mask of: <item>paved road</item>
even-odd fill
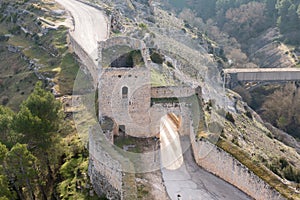
[[[97,9],[82,3],[75,0],[55,0],[60,4],[68,10],[71,14],[74,20],[75,26],[73,33],[73,35],[76,40],[83,48],[88,53],[89,53],[94,60],[97,58],[97,41],[102,41],[108,38],[107,24],[107,20],[105,16],[101,11]]]
[[[230,184],[217,177],[213,175],[201,168],[196,164],[192,155],[191,148],[188,148],[183,155],[183,161],[182,165],[178,168],[174,170],[163,168],[162,173],[165,186],[166,186],[167,192],[171,200],[251,200],[251,198],[241,191]],[[188,138],[184,139],[181,139],[181,145],[187,147],[189,142]]]

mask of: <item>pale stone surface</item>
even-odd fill
[[[272,199],[273,200],[285,200],[276,190],[272,188],[258,177],[251,171],[230,155],[223,150],[215,146],[207,141],[195,141],[191,143],[193,147],[193,152],[196,162],[202,167],[212,173],[220,177],[243,191],[255,199],[260,200]]]
[[[117,126],[124,125],[126,134],[131,136],[140,137],[152,137],[159,134],[160,119],[168,113],[174,113],[182,117],[182,125],[180,131],[181,134],[189,134],[190,112],[188,105],[183,102],[176,104],[167,103],[151,106],[151,98],[158,98],[175,97],[179,98],[184,97],[189,97],[195,94],[195,89],[190,87],[183,86],[161,87],[151,87],[151,72],[148,66],[148,60],[149,56],[148,52],[145,48],[145,44],[141,41],[125,37],[115,37],[99,43],[99,66],[101,69],[101,73],[99,77],[99,117],[101,121],[106,117],[111,118]],[[145,65],[144,66],[122,67],[114,67],[102,68],[102,60],[104,63],[103,53],[107,48],[118,46],[126,46],[130,49],[141,50]],[[122,92],[125,87],[126,91],[126,96]]]

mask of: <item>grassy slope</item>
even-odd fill
[[[56,30],[51,30],[45,35],[41,36],[39,40],[35,41],[30,35],[27,35],[22,32],[19,34],[14,34],[7,42],[0,42],[1,49],[0,60],[0,85],[0,96],[7,98],[8,96],[9,102],[6,104],[15,110],[17,110],[21,101],[25,99],[33,89],[34,84],[37,80],[33,73],[33,71],[28,69],[28,63],[21,59],[21,54],[8,52],[6,46],[11,45],[20,47],[21,53],[30,59],[34,59],[37,64],[41,66],[40,72],[47,77],[52,78],[56,84],[55,89],[62,95],[72,93],[73,85],[79,66],[73,55],[69,50],[67,44],[67,27],[61,26]],[[9,33],[9,31],[15,24],[9,20],[9,17],[8,17],[0,23],[0,35]],[[37,14],[23,17],[24,18],[23,25],[33,23],[35,18],[41,14],[39,9],[32,11]],[[22,6],[18,5],[19,9]],[[47,3],[48,8],[49,10],[49,5]],[[56,9],[55,5],[52,6]]]

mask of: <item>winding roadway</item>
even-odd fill
[[[97,42],[102,41],[107,39],[109,34],[108,31],[107,17],[99,10],[95,8],[75,0],[55,0],[60,4],[67,10],[70,12],[73,18],[74,28],[71,32],[76,40],[91,57],[94,61],[97,57]]]
[[[162,171],[164,182],[169,196],[171,200],[247,200],[252,199],[238,189],[219,178],[205,171],[196,164],[192,156],[191,149],[188,149],[183,155],[181,165],[172,169],[163,168]],[[97,57],[97,42],[102,41],[108,38],[108,30],[107,19],[101,11],[75,0],[55,0],[70,12],[74,20],[74,28],[71,32],[76,40],[91,57],[94,61]],[[186,141],[180,141],[184,143]],[[160,197],[156,198],[160,200]]]

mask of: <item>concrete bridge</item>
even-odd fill
[[[248,68],[238,69],[233,68],[229,69],[224,69],[223,71],[224,83],[226,87],[231,88],[235,87],[237,85],[239,81],[242,82],[279,82],[296,81],[300,81],[300,68]]]

